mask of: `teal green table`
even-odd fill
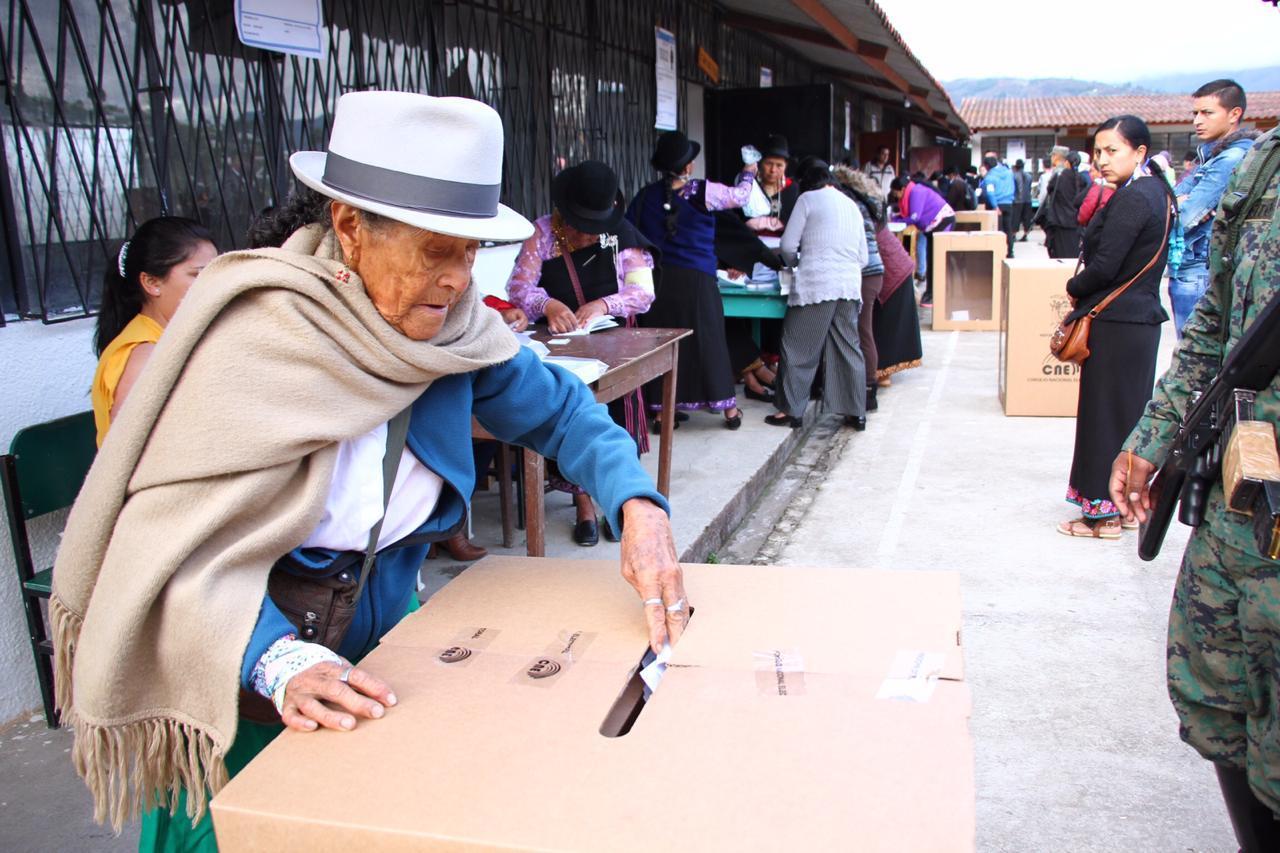
[[[750,289],[742,285],[719,279],[718,284],[725,316],[747,318],[752,319],[752,336],[758,346],[760,342],[760,319],[781,319],[786,315],[787,299],[776,286],[771,289]]]

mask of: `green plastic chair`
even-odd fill
[[[59,726],[53,696],[52,645],[39,601],[50,597],[52,589],[52,566],[37,570],[31,550],[27,524],[33,519],[70,506],[74,501],[96,454],[96,431],[92,412],[85,412],[21,429],[12,440],[9,453],[0,457],[0,474],[10,535],[47,724],[52,728]]]

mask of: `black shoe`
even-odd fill
[[[874,386],[867,389],[866,400],[866,408],[867,412],[873,412],[878,410],[877,394],[877,390]]]
[[[652,418],[651,427],[653,434],[660,434],[661,430],[661,423],[660,418]],[[679,429],[682,419],[678,413],[672,425],[673,430]],[[687,421],[687,416],[683,419]]]
[[[768,390],[764,392],[757,392],[748,387],[744,387],[744,396],[748,397],[746,398],[770,403],[774,401],[774,394]]]
[[[865,417],[847,416],[844,419],[845,425],[852,427],[854,431],[865,431],[867,425],[867,421]]]
[[[607,518],[601,517],[599,523],[601,531],[605,539],[610,542],[618,542],[619,538],[613,530]]]
[[[688,413],[681,411],[677,411],[675,415],[675,423],[677,424],[688,421],[690,417]]]
[[[724,420],[724,427],[730,430],[736,430],[740,428],[742,420],[742,414],[740,409],[737,415],[730,418],[726,417]]]
[[[765,417],[764,420],[767,424],[782,427],[789,427],[793,430],[801,427],[803,422],[802,418],[789,416],[784,413],[778,413]]]
[[[574,542],[581,546],[593,546],[598,544],[599,538],[598,526],[595,517],[577,522],[574,529],[573,536]]]

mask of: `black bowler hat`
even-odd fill
[[[778,134],[767,136],[761,151],[763,158],[774,157],[778,157],[788,161],[791,157],[789,150],[788,141],[786,137]]]
[[[617,175],[611,167],[601,161],[589,160],[563,170],[552,181],[552,200],[563,220],[583,234],[601,234],[613,231],[621,221],[625,212],[625,198],[620,190]]]
[[[697,157],[701,147],[699,143],[688,139],[685,134],[677,130],[664,132],[659,138],[651,162],[654,167],[660,171],[674,173],[681,171],[685,166]]]

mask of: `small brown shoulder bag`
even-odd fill
[[[1050,352],[1061,361],[1082,365],[1091,354],[1088,343],[1092,323],[1095,318],[1130,287],[1134,282],[1145,274],[1160,260],[1166,257],[1166,250],[1170,234],[1171,216],[1171,208],[1166,204],[1166,218],[1164,236],[1159,250],[1141,270],[1121,286],[1117,288],[1084,316],[1068,323],[1061,323],[1050,338]],[[1082,261],[1082,257],[1077,266],[1077,274]]]

